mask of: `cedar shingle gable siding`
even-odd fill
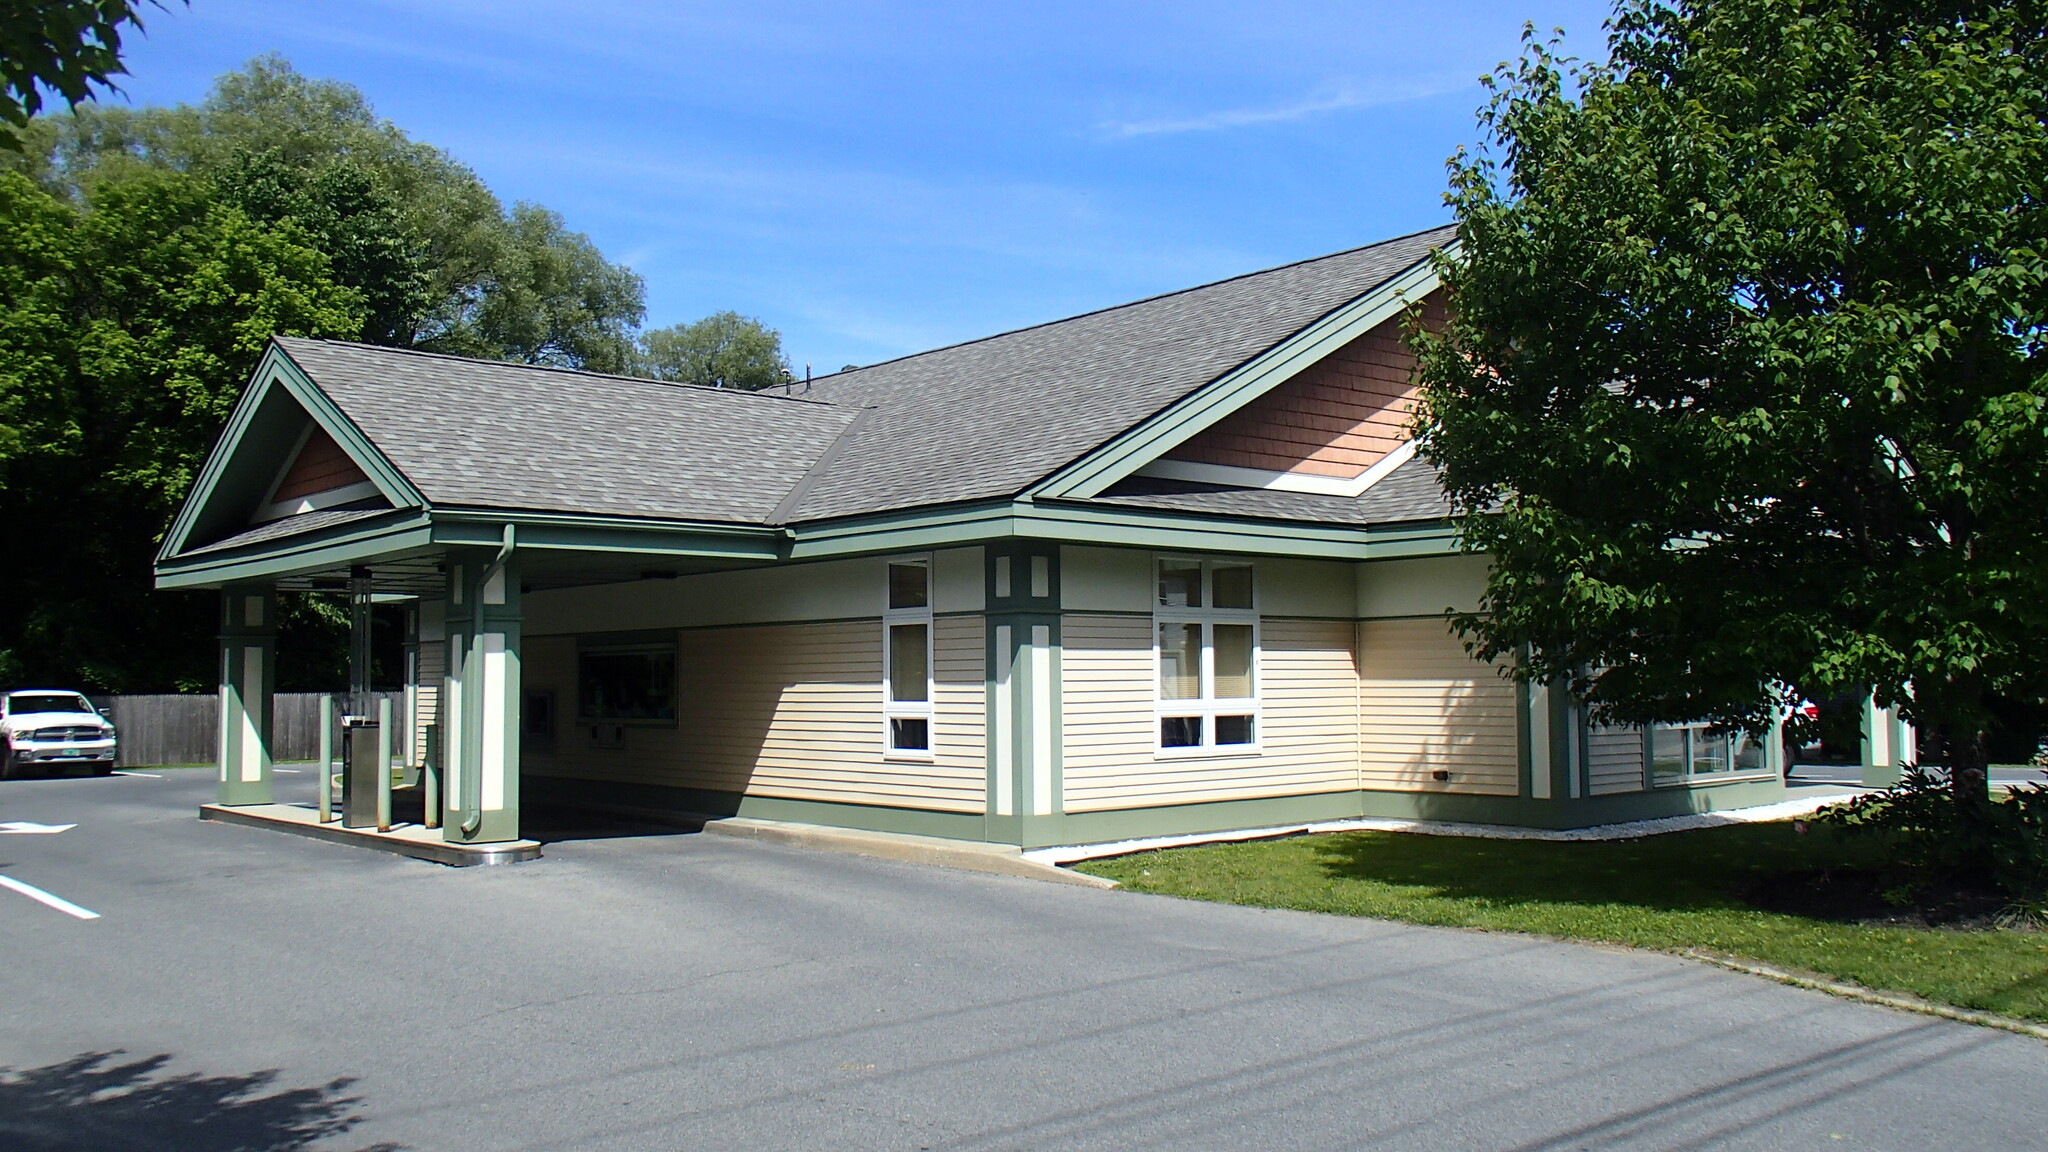
[[[312,431],[294,462],[285,474],[272,498],[273,503],[281,503],[365,482],[370,478],[324,430],[316,427]]]
[[[1415,395],[1415,357],[1403,338],[1405,316],[1389,320],[1170,452],[1168,459],[1352,480],[1406,440]],[[1441,322],[1441,305],[1434,296],[1425,305],[1424,323]]]

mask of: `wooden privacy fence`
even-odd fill
[[[117,729],[119,738],[117,765],[127,767],[217,763],[221,704],[217,695],[118,695],[91,697]],[[280,693],[273,696],[272,757],[278,761],[311,760],[318,756],[321,693]],[[379,692],[375,697],[392,699],[402,749],[405,729],[403,692]]]

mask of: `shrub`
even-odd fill
[[[1929,879],[1940,878],[1991,883],[2029,908],[2038,909],[2048,902],[2048,787],[2036,782],[2012,790],[2004,799],[1977,810],[1959,807],[1947,780],[1915,766],[1894,787],[1869,793],[1822,810],[1815,818],[1853,830],[1882,836],[1892,844],[1897,862]]]

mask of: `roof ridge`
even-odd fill
[[[1126,309],[1231,283],[1390,245],[1429,233],[1455,228],[1456,224],[1444,224],[1371,243],[1222,278],[1194,286],[1161,293],[967,340],[960,341],[816,377],[809,384],[948,351]],[[795,386],[794,380],[773,387],[785,389]],[[792,394],[790,398],[801,399],[802,394]]]
[[[691,383],[552,365],[464,356],[431,350],[372,344],[364,342],[312,337],[273,335],[272,340],[282,345],[287,341],[345,348],[358,348],[382,354],[394,354],[488,366],[553,372],[575,376],[731,396],[757,396],[766,399],[804,403],[836,408],[845,406],[831,401],[773,391],[776,386],[759,389],[722,388]]]

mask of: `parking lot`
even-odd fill
[[[624,826],[583,825],[530,864],[460,870],[194,818],[214,786],[207,770],[155,774],[0,784],[0,875],[72,907],[0,890],[0,1148],[49,1149],[1200,1149],[2037,1148],[2048,1102],[2048,1045],[2018,1036],[1838,1000],[1665,957],[1502,936],[1168,900]]]

